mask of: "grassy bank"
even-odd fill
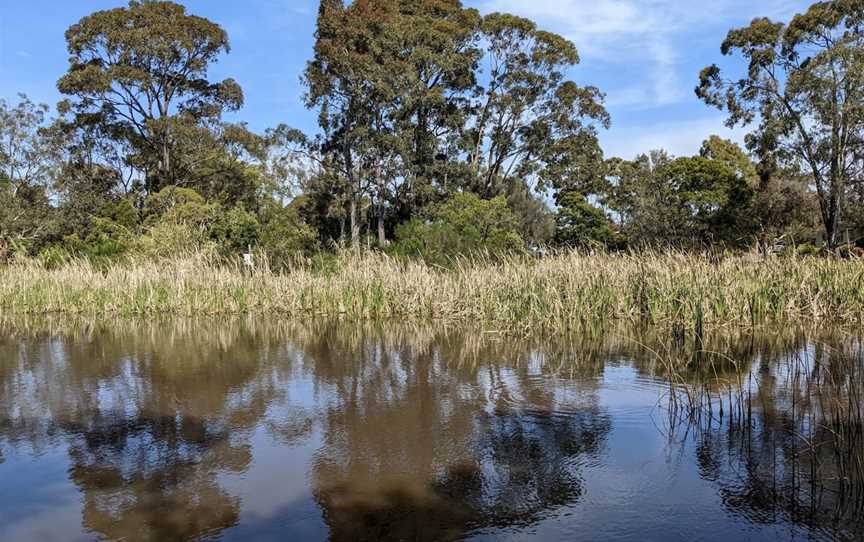
[[[29,261],[0,268],[0,309],[7,314],[79,314],[91,316],[261,314],[300,318],[315,315],[343,315],[352,319],[391,318],[410,320],[438,319],[472,322],[510,331],[563,330],[604,324],[614,319],[685,328],[708,326],[746,327],[779,324],[860,326],[864,317],[864,263],[853,261],[792,257],[761,261],[735,256],[717,261],[698,256],[674,253],[589,255],[573,253],[538,259],[514,259],[496,263],[465,261],[448,270],[416,262],[402,262],[379,254],[343,255],[325,269],[310,266],[279,274],[260,268],[250,275],[236,265],[217,265],[203,255],[191,255],[169,260],[139,260],[97,268],[82,260],[51,271]]]

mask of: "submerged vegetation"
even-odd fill
[[[250,272],[241,265],[221,265],[215,257],[203,251],[172,259],[138,257],[98,266],[83,258],[52,269],[36,261],[23,261],[0,269],[0,311],[21,314],[150,315],[265,314],[291,316],[341,316],[352,319],[387,318],[414,320],[431,319],[480,323],[495,329],[523,333],[586,329],[618,321],[654,324],[678,332],[715,327],[746,327],[793,324],[814,324],[860,326],[864,317],[864,270],[858,261],[792,256],[763,260],[734,255],[710,257],[674,252],[640,253],[573,252],[536,258],[516,255],[497,258],[454,258],[447,267],[376,253],[345,253],[337,257],[316,258],[301,262],[285,272],[270,271],[265,261]]]

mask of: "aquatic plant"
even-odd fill
[[[538,258],[523,256],[488,261],[481,258],[459,258],[446,268],[378,253],[341,254],[325,267],[314,263],[298,264],[284,272],[272,271],[261,257],[253,271],[246,270],[239,262],[226,264],[205,253],[191,253],[167,259],[134,258],[104,267],[77,259],[58,266],[45,266],[35,261],[20,262],[0,268],[0,311],[7,314],[76,314],[92,316],[215,315],[265,314],[283,318],[335,316],[356,320],[385,319],[472,322],[492,329],[525,334],[595,329],[622,322],[666,327],[679,332],[702,332],[705,328],[786,325],[860,326],[864,317],[864,265],[857,261],[792,256],[761,261],[743,255],[718,258],[675,252],[607,253],[570,252]]]

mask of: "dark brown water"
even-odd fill
[[[294,325],[259,322],[124,322],[89,325],[59,322],[0,325],[0,540],[474,540],[862,540],[862,523],[860,354],[857,341],[790,334],[728,338],[697,349],[643,336],[618,335],[562,341],[520,341],[486,333],[420,328],[342,324]],[[688,359],[673,376],[663,360]],[[698,355],[699,349],[723,355]]]

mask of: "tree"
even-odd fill
[[[609,127],[609,116],[602,104],[603,96],[596,87],[582,87],[564,78],[564,72],[579,63],[577,50],[573,44],[559,35],[539,30],[532,21],[508,14],[492,13],[483,19],[481,28],[482,36],[487,45],[486,55],[490,66],[489,80],[477,108],[478,112],[468,133],[472,145],[470,160],[475,173],[482,173],[478,192],[491,198],[499,183],[506,187],[510,179],[537,176],[541,187],[564,191],[589,189],[600,177],[602,154],[596,136],[596,125]]]
[[[560,198],[556,224],[555,241],[557,245],[572,247],[587,247],[597,245],[611,246],[616,243],[616,235],[611,226],[611,222],[601,210],[590,204],[582,194],[574,191],[566,193]]]
[[[717,161],[723,164],[734,173],[750,187],[754,188],[758,187],[760,181],[758,169],[751,159],[738,144],[715,135],[711,135],[708,139],[704,141],[698,155],[704,158]]]
[[[45,132],[48,106],[35,104],[22,94],[16,106],[9,106],[5,100],[0,100],[0,260],[4,259],[9,243],[31,242],[44,234],[47,215],[50,208],[48,197],[52,166],[50,142]]]
[[[19,94],[19,103],[11,108],[5,100],[0,99],[0,169],[14,196],[21,189],[47,185],[51,164],[51,155],[47,139],[44,132],[46,127],[46,116],[49,110],[46,104],[35,104],[23,94]]]
[[[183,6],[167,1],[144,0],[130,2],[128,7],[94,12],[70,27],[65,34],[70,57],[69,71],[57,81],[60,92],[72,98],[68,106],[78,124],[100,123],[112,137],[129,142],[135,154],[129,157],[129,165],[137,165],[146,172],[146,189],[155,193],[163,186],[176,184],[179,174],[174,150],[179,132],[184,127],[208,120],[217,120],[224,111],[238,109],[243,103],[242,89],[232,78],[214,83],[207,79],[208,68],[221,54],[229,51],[228,37],[223,29],[206,19],[188,14]]]
[[[544,200],[539,197],[534,192],[523,180],[512,181],[506,194],[507,205],[517,221],[518,225],[517,229],[525,242],[530,247],[540,247],[549,243],[553,238],[555,231],[555,215]]]
[[[307,87],[306,106],[319,108],[319,124],[323,132],[323,137],[319,144],[322,153],[331,156],[329,163],[337,168],[349,210],[351,246],[358,249],[360,233],[360,201],[370,185],[368,178],[369,161],[364,159],[370,151],[369,135],[372,129],[372,122],[380,108],[376,107],[377,91],[382,87],[373,80],[375,70],[381,66],[374,61],[372,47],[382,32],[386,13],[371,2],[356,2],[346,9],[339,0],[321,1],[318,16],[314,57],[308,64],[303,78]]]
[[[749,26],[731,30],[720,48],[723,55],[740,54],[749,64],[745,75],[736,80],[725,79],[719,67],[712,65],[701,72],[697,95],[708,104],[727,111],[729,126],[759,123],[747,143],[762,161],[775,160],[808,173],[817,193],[821,217],[829,244],[834,247],[838,242],[848,195],[853,186],[861,182],[864,168],[864,80],[864,4],[859,0],[831,0],[815,3],[805,13],[796,15],[788,25],[765,18],[755,19]]]
[[[397,14],[386,33],[396,38],[390,41],[385,73],[392,77],[389,85],[396,95],[391,113],[395,137],[393,143],[397,146],[405,178],[398,191],[397,214],[403,219],[408,218],[418,209],[447,197],[457,188],[464,185],[469,170],[461,160],[465,125],[472,112],[471,98],[477,93],[478,62],[482,55],[479,45],[480,16],[477,10],[464,8],[459,0],[398,0]]]
[[[758,225],[752,213],[753,188],[723,160],[715,160],[700,156],[673,159],[662,151],[654,151],[631,162],[618,159],[609,161],[609,195],[606,201],[619,217],[623,231],[631,244],[663,245],[668,244],[688,246],[717,243],[742,246],[754,234]]]
[[[518,222],[507,206],[506,200],[500,196],[486,201],[471,193],[457,193],[450,199],[431,208],[426,219],[416,218],[397,227],[397,242],[394,249],[397,253],[413,256],[422,256],[431,262],[446,263],[452,256],[484,253],[492,255],[525,251],[525,244],[517,231]]]
[[[448,161],[460,136],[467,108],[461,94],[473,88],[476,56],[472,48],[478,16],[475,10],[464,10],[458,0],[364,0],[345,7],[339,2],[321,2],[314,58],[305,72],[308,106],[320,108],[319,123],[323,131],[322,151],[338,158],[332,161],[345,181],[352,245],[359,244],[361,203],[367,195],[373,201],[380,245],[385,243],[385,216],[388,198],[394,200],[394,211],[402,220],[410,217],[416,209],[441,199],[451,168]]]
[[[604,163],[605,181],[597,196],[600,203],[612,213],[616,221],[633,241],[642,242],[639,232],[645,224],[659,224],[663,222],[662,209],[657,207],[653,187],[658,170],[673,160],[665,151],[655,150],[638,156],[633,160],[626,160],[619,158],[611,158]]]

